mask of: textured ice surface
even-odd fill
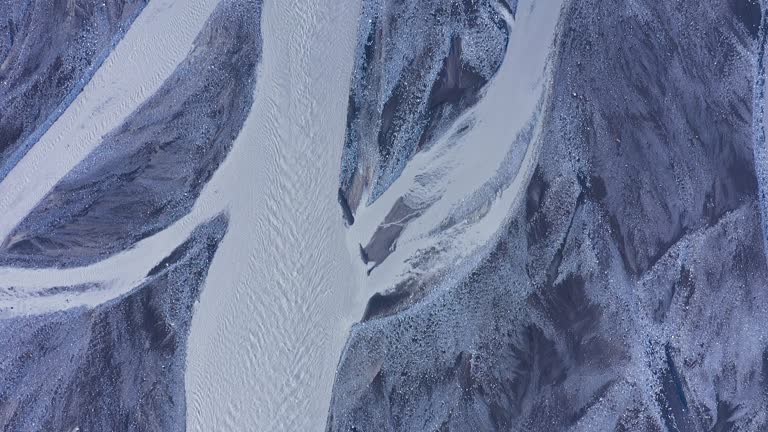
[[[5,242],[4,264],[17,266],[0,268],[0,337],[4,346],[0,358],[0,431],[181,431],[187,429],[186,356],[192,317],[214,256],[228,228],[230,218],[222,201],[186,219],[201,193],[227,156],[253,104],[256,66],[260,55],[260,1],[194,1],[157,0],[136,20],[140,30],[127,33],[128,44],[118,46],[80,97],[64,110],[36,146],[2,182],[3,231],[21,215],[22,222]],[[48,12],[55,25],[92,10],[113,10],[110,1],[92,5],[74,1]],[[157,34],[157,26],[167,22],[176,27],[165,32],[171,40],[157,43],[164,55],[138,42]],[[70,155],[94,148],[94,139],[101,138],[102,143],[72,170]],[[134,246],[142,239],[139,255],[111,256]],[[135,74],[149,58],[150,75]],[[48,150],[47,161],[40,162],[41,149]],[[0,120],[13,112],[1,107]],[[106,125],[119,125],[102,137]],[[127,61],[133,69],[114,69]],[[47,99],[31,100],[42,107]],[[54,188],[49,179],[61,177]],[[63,40],[68,49],[77,45]],[[132,75],[127,80],[115,73]],[[26,10],[18,14],[31,19]],[[82,268],[60,269],[85,264]]]
[[[524,205],[514,207],[466,275],[456,270],[438,284],[412,278],[419,294],[375,296],[368,306],[386,310],[353,327],[339,365],[327,427],[335,431],[440,430],[687,431],[766,430],[767,348],[763,323],[767,315],[765,282],[767,274],[753,145],[765,145],[753,132],[753,90],[758,50],[759,5],[750,1],[661,2],[653,1],[585,1],[565,2],[552,46],[551,75],[538,114],[531,116],[533,131],[529,146],[539,145],[534,173],[523,182]],[[546,3],[521,1],[514,8],[510,45],[526,23]],[[463,210],[479,197],[494,201],[485,186],[472,192],[443,227],[465,224],[477,215]],[[499,114],[512,117],[519,100],[507,95],[508,109]],[[353,227],[376,215],[356,213]],[[477,103],[478,108],[493,94],[488,90]],[[420,162],[414,156],[401,175]],[[475,115],[477,128],[489,119]],[[493,89],[512,95],[515,87]],[[503,72],[498,72],[486,85],[490,88]],[[431,253],[439,259],[448,249]]]
[[[59,182],[11,233],[2,246],[0,261],[15,265],[32,267],[47,266],[66,267],[89,264],[132,246],[136,242],[161,230],[188,213],[202,189],[227,154],[250,109],[255,72],[260,51],[259,28],[260,3],[227,1],[221,3],[200,34],[187,58],[165,82],[162,87],[119,127],[104,137],[102,144]]]
[[[330,2],[295,0],[264,2],[244,0],[153,0],[147,3],[81,2],[15,2],[0,2],[0,139],[17,134],[17,119],[25,122],[0,162],[0,238],[0,278],[0,430],[181,430],[486,431],[760,431],[768,429],[765,263],[766,165],[764,122],[766,28],[758,1],[549,0],[361,0]],[[4,105],[15,92],[24,92],[31,113]]]
[[[149,274],[149,279],[129,293],[95,308],[78,308],[66,311],[0,320],[2,351],[0,357],[0,429],[10,431],[184,431],[186,424],[186,408],[184,386],[186,343],[194,304],[198,298],[212,258],[227,229],[228,217],[223,214],[197,228],[188,240]]]
[[[146,0],[112,0],[97,2],[58,0],[1,0],[0,5],[0,181],[76,97],[146,4]]]

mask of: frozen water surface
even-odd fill
[[[759,0],[685,2],[645,0],[348,0],[329,2],[298,0],[0,1],[0,429],[10,431],[762,431],[768,429],[768,377],[766,223],[765,57],[768,23]]]

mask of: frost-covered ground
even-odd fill
[[[0,1],[0,78],[0,429],[18,431],[213,431],[464,431],[469,430],[760,431],[768,428],[768,342],[763,324],[768,316],[765,213],[766,149],[764,126],[766,23],[756,0],[690,2],[569,0],[350,0],[327,2],[300,0]]]
[[[146,4],[146,0],[114,0],[87,3],[64,0],[3,0],[0,5],[0,107],[0,179],[4,178],[13,167],[57,119],[72,101],[76,98]]]
[[[227,217],[223,214],[201,226],[166,259],[148,273],[147,280],[128,293],[91,308],[81,307],[38,315],[27,315],[4,319],[0,322],[4,351],[0,358],[2,411],[0,427],[8,431],[78,430],[83,431],[184,431],[186,412],[184,381],[185,354],[191,315],[207,273],[209,264],[227,230]],[[40,296],[56,295],[53,291],[64,293],[73,289],[89,291],[99,287],[85,286],[49,290]]]
[[[257,1],[196,1],[153,0],[146,7],[76,99],[49,128],[39,131],[41,138],[0,184],[2,259],[0,295],[1,327],[16,336],[5,358],[0,409],[5,427],[15,430],[245,430],[322,430],[329,404],[334,371],[350,324],[361,316],[365,298],[354,299],[355,278],[347,251],[336,190],[358,7],[354,2],[312,6],[299,2],[265,5]],[[200,231],[224,218],[226,234],[216,227],[214,241],[191,249],[208,255],[187,258],[190,248],[178,245],[200,242]],[[155,280],[173,274],[175,297]],[[67,356],[75,361],[50,372],[45,368]],[[54,354],[48,357],[24,352],[29,345]],[[36,383],[63,389],[52,394]],[[114,372],[103,372],[104,361],[114,366]]]
[[[328,410],[334,373],[351,324],[362,316],[366,298],[358,295],[359,279],[347,252],[341,211],[337,205],[338,171],[343,142],[348,83],[352,69],[355,35],[359,6],[358,1],[311,2],[292,0],[265,2],[262,15],[263,53],[257,80],[254,106],[232,151],[210,183],[220,191],[206,199],[205,192],[198,202],[201,209],[225,199],[231,212],[231,228],[212,264],[208,289],[204,291],[192,325],[187,374],[187,388],[189,408],[188,428],[194,431],[223,430],[303,431],[322,430]]]
[[[364,321],[354,326],[339,365],[327,430],[470,430],[761,431],[767,428],[768,341],[762,323],[768,317],[763,223],[758,191],[764,189],[763,85],[764,36],[760,35],[761,10],[757,2],[566,1],[561,3],[522,0],[505,8],[494,2],[465,2],[473,11],[495,7],[509,28],[505,57],[473,102],[420,147],[407,147],[397,134],[366,142],[358,130],[362,118],[370,137],[384,124],[415,121],[426,115],[409,105],[392,121],[379,93],[363,90],[353,81],[340,195],[351,244],[361,254],[358,266],[368,270],[364,285],[371,296]],[[420,78],[393,70],[367,52],[409,58],[411,37],[391,37],[370,51],[369,17],[362,17],[355,76],[386,89],[381,83],[399,79],[418,84]],[[383,27],[411,20],[412,9],[428,2],[368,2],[379,18],[395,14]],[[435,5],[430,26],[450,29],[466,21],[466,14],[447,13]],[[505,83],[505,69],[534,68],[540,92],[519,72]],[[424,58],[419,71],[452,63],[450,51],[446,58]],[[396,172],[382,148],[401,150]],[[418,100],[430,99],[436,85],[428,77]],[[462,53],[462,66],[480,73]],[[521,90],[537,95],[522,103]],[[527,123],[514,121],[525,109]],[[503,217],[492,217],[503,203]]]

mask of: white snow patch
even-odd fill
[[[481,250],[491,242],[515,208],[522,202],[528,182],[538,159],[540,123],[534,130],[534,134],[511,183],[494,197],[489,197],[490,205],[447,230],[441,228],[441,223],[451,216],[473,192],[498,173],[517,136],[536,115],[549,84],[547,66],[562,5],[560,1],[534,5],[533,0],[520,3],[516,20],[501,9],[510,28],[509,42],[502,65],[488,85],[481,100],[457,120],[436,143],[427,150],[414,156],[401,175],[384,194],[371,204],[357,208],[356,221],[349,229],[347,244],[351,255],[356,255],[360,245],[366,245],[398,198],[409,195],[432,205],[420,216],[408,224],[397,241],[395,251],[369,275],[365,283],[368,296],[391,289],[409,278],[451,273],[454,268],[466,268],[466,260],[482,255]],[[474,119],[474,126],[456,140],[455,132],[470,119]],[[418,184],[426,178],[432,179],[428,187]],[[426,260],[412,260],[421,255]],[[360,202],[367,202],[366,196]]]
[[[147,272],[189,236],[197,225],[225,209],[230,213],[230,227],[213,261],[191,326],[186,373],[188,431],[323,430],[338,358],[352,323],[361,316],[366,297],[354,289],[362,285],[362,272],[356,272],[347,253],[341,211],[335,200],[360,0],[315,3],[295,0],[264,3],[262,17],[263,48],[253,108],[230,154],[205,187],[190,214],[167,229],[138,243],[134,248],[87,267],[68,269],[0,269],[0,316],[42,313],[79,306],[95,306],[124,294],[141,283]],[[0,237],[5,237],[42,197],[101,141],[101,137],[117,126],[159,87],[188,53],[194,40],[218,1],[152,0],[80,96],[0,184]],[[46,288],[95,282],[102,284],[98,289],[43,295]]]
[[[209,186],[219,190],[219,200],[230,208],[230,230],[217,251],[192,325],[187,369],[188,421],[189,431],[324,431],[337,362],[352,323],[361,316],[367,297],[356,296],[363,270],[356,273],[346,249],[342,212],[337,202],[338,176],[345,130],[346,113],[359,10],[359,0],[324,2],[290,1],[265,1],[262,16],[263,55],[257,80],[254,105],[234,148]]]
[[[219,0],[160,0],[150,2],[78,97],[0,184],[0,238],[5,238],[13,229],[53,187],[56,183],[102,142],[103,135],[119,125],[160,87],[192,49],[192,43],[217,5]],[[139,243],[131,250],[87,267],[67,269],[34,269],[0,268],[2,288],[14,287],[14,295],[0,293],[0,316],[38,314],[80,306],[95,306],[124,294],[142,283],[147,272],[185,239],[196,225],[215,214],[212,210],[203,217],[197,212],[186,217],[170,229]],[[40,297],[39,292],[45,288],[82,284],[91,282],[102,284],[104,289]]]

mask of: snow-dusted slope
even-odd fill
[[[0,237],[5,238],[11,231],[54,186],[63,177],[101,142],[103,136],[121,124],[141,103],[154,94],[191,50],[193,42],[218,2],[213,0],[199,0],[180,2],[176,0],[159,0],[150,2],[78,96],[0,183],[0,206],[3,216],[0,220]]]
[[[81,307],[39,315],[23,316],[0,320],[4,351],[0,358],[0,406],[3,414],[0,420],[2,430],[28,432],[55,430],[68,431],[145,431],[168,432],[185,430],[186,408],[184,386],[184,372],[186,345],[192,311],[206,277],[210,261],[227,229],[227,215],[220,216],[203,224],[159,266],[151,271],[147,280],[128,293],[91,308]],[[94,286],[61,288],[62,293],[73,289],[92,290]]]
[[[343,171],[340,203],[347,211],[351,243],[371,270],[364,283],[371,297],[365,320],[354,326],[340,361],[327,430],[420,430],[687,431],[764,430],[766,426],[766,339],[761,324],[768,317],[767,270],[757,182],[753,145],[762,146],[762,105],[762,92],[752,109],[758,49],[759,4],[750,0],[692,2],[610,1],[566,1],[563,8],[550,2],[519,1],[508,45],[539,33],[548,35],[550,64],[540,74],[543,91],[531,111],[529,127],[509,130],[509,144],[519,135],[534,143],[533,172],[499,197],[498,189],[478,181],[498,177],[506,153],[480,150],[493,145],[478,135],[471,138],[472,151],[464,151],[461,131],[469,134],[501,116],[500,127],[514,126],[521,103],[516,84],[529,89],[522,74],[505,87],[492,87],[503,76],[504,62],[476,104],[465,111],[472,123],[458,116],[443,139],[408,157],[407,165],[387,189],[357,203],[346,190]],[[463,241],[455,227],[481,226],[495,219],[494,236],[467,235],[481,247]],[[504,206],[504,218],[489,218],[512,190],[521,192],[522,206]],[[464,195],[447,195],[450,212],[438,213],[440,199],[425,205],[412,196],[442,197],[443,189]],[[545,14],[551,6],[552,26],[526,25],[524,20]],[[437,281],[427,272],[444,261],[448,276]],[[505,101],[495,110],[481,112],[485,98]],[[542,51],[529,41],[521,51],[536,59]],[[377,171],[364,161],[353,165],[362,175]],[[466,268],[450,259],[467,253]],[[392,50],[407,49],[407,44],[391,40]],[[431,176],[417,177],[418,170],[432,170]],[[758,164],[765,150],[757,146]]]
[[[506,47],[496,48],[500,54],[500,65],[485,86],[477,90],[479,100],[465,110],[427,142],[422,150],[414,154],[399,176],[384,191],[371,195],[372,190],[363,189],[359,207],[354,208],[354,223],[349,227],[348,240],[352,255],[359,253],[368,273],[365,282],[366,295],[389,292],[394,296],[422,297],[425,285],[437,286],[444,280],[460,278],[477,263],[513,210],[522,203],[525,188],[537,160],[543,112],[550,84],[548,61],[560,10],[558,3],[532,8],[523,4],[514,16],[506,9],[497,5],[498,18],[506,27],[509,40]],[[484,56],[487,52],[478,47],[472,52],[463,53],[464,68],[472,68],[474,56]],[[368,149],[356,150],[363,153]]]

